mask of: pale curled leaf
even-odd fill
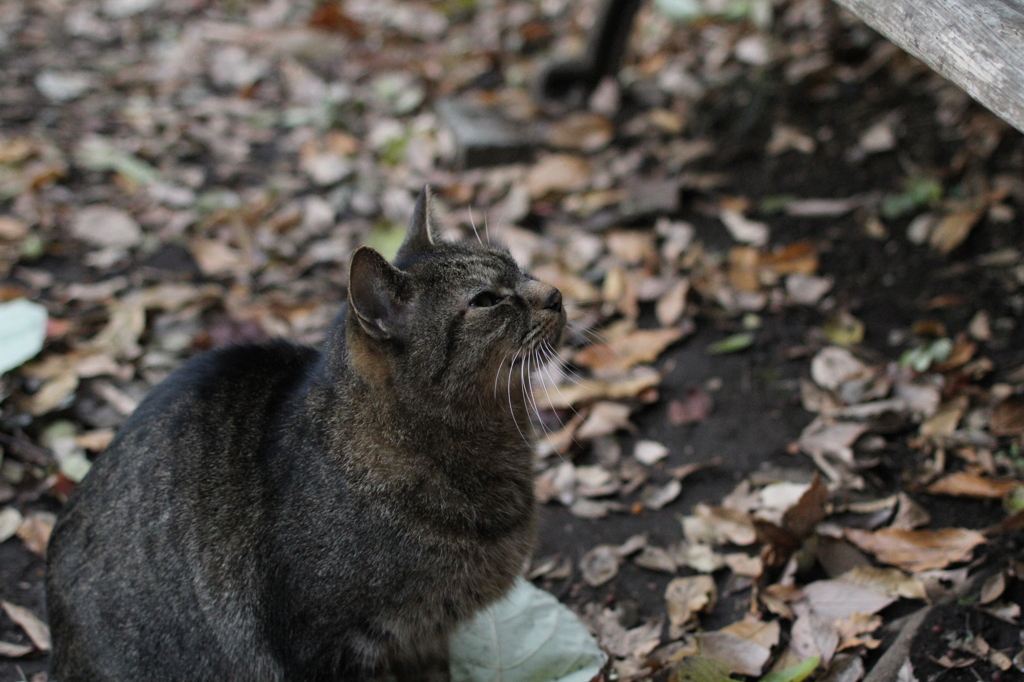
[[[19,299],[6,303],[0,304],[0,373],[16,368],[39,353],[45,340],[48,317],[46,308],[25,299]]]
[[[455,682],[588,682],[598,674],[607,659],[590,634],[573,613],[553,596],[520,578],[505,598],[487,608],[457,630],[450,641],[451,679]]]
[[[670,636],[674,638],[679,637],[689,626],[693,625],[699,612],[711,612],[717,600],[717,590],[713,577],[706,575],[695,576],[673,579],[666,588],[665,595],[670,623]]]
[[[2,607],[9,618],[22,628],[37,648],[42,651],[49,651],[51,647],[50,631],[47,625],[38,617],[28,609],[3,600]]]

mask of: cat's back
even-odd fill
[[[234,595],[258,592],[258,572],[243,544],[258,536],[265,479],[262,461],[280,423],[283,406],[309,376],[321,356],[316,350],[283,342],[236,346],[205,353],[190,360],[149,393],[71,496],[55,528],[50,542],[47,583],[50,618],[57,643],[75,642],[75,649],[55,652],[55,674],[65,682],[77,679],[121,679],[153,667],[154,655],[168,664],[190,661],[211,674],[227,670],[230,650],[257,644],[257,603],[238,602]],[[200,654],[209,660],[196,662],[197,652],[188,650],[198,635],[220,643]],[[130,667],[121,670],[87,671],[92,661],[126,661]],[[160,615],[168,609],[176,611],[178,630],[161,630]],[[251,655],[255,667],[253,672],[271,665]],[[246,673],[236,671],[220,679],[245,679]],[[236,633],[223,632],[216,623],[230,623]]]

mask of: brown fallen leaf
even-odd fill
[[[747,546],[753,544],[757,538],[754,524],[748,515],[738,510],[724,507],[713,507],[700,503],[694,507],[692,516],[683,517],[682,522],[684,533],[688,541],[692,543],[721,544],[730,543],[740,546]]]
[[[574,358],[574,363],[589,368],[599,377],[605,377],[617,375],[641,363],[653,362],[664,350],[684,336],[684,331],[676,327],[651,330],[637,330],[606,344],[597,344],[583,348]]]
[[[923,583],[915,577],[910,576],[896,568],[883,568],[872,566],[857,566],[840,576],[839,581],[871,589],[894,598],[898,597],[927,600],[927,592]]]
[[[725,663],[731,673],[756,676],[761,674],[764,666],[770,656],[771,649],[760,643],[730,632],[719,631],[699,634],[697,638],[700,643],[702,655]]]
[[[987,541],[981,532],[959,528],[949,528],[938,530],[909,530],[886,528],[872,532],[856,529],[845,529],[846,537],[860,548],[874,555],[881,562],[899,567],[912,573],[925,570],[943,568],[951,563],[963,560],[969,557],[974,547]]]
[[[633,560],[636,565],[649,570],[671,574],[675,574],[677,567],[676,561],[672,557],[669,552],[662,548],[651,546],[646,546],[641,551]]]
[[[877,648],[882,642],[870,637],[862,637],[862,635],[872,633],[882,625],[883,619],[880,615],[861,613],[854,613],[847,617],[834,621],[833,624],[840,638],[837,651],[841,651],[855,647],[863,646],[869,649]]]
[[[590,167],[586,160],[577,156],[566,154],[552,154],[544,157],[530,169],[525,179],[527,190],[532,198],[537,199],[554,192],[562,193],[579,191],[586,188],[592,175]]]
[[[33,512],[24,519],[16,532],[29,550],[38,555],[45,558],[47,545],[57,517],[50,512]]]
[[[670,624],[670,637],[678,639],[688,628],[694,624],[698,613],[712,610],[717,600],[717,590],[713,577],[706,575],[698,575],[689,577],[677,578],[669,582],[665,592],[665,596]]]
[[[709,392],[700,387],[691,387],[687,391],[682,400],[674,399],[668,404],[668,415],[670,423],[676,426],[699,422],[707,418],[715,405],[713,399]]]
[[[995,480],[964,472],[956,472],[939,479],[927,487],[926,492],[935,495],[945,495],[986,499],[1000,499],[1016,488],[1024,486],[1021,481],[1009,480]]]
[[[37,649],[48,652],[51,648],[50,630],[47,625],[38,617],[28,609],[3,600],[0,604],[9,618],[22,628],[29,637]]]
[[[679,321],[686,309],[687,298],[690,288],[690,283],[688,279],[681,279],[658,299],[655,310],[656,316],[660,324],[664,327],[672,326]]]
[[[575,437],[580,441],[590,440],[602,436],[608,436],[619,430],[633,430],[629,417],[631,410],[628,405],[615,402],[603,401],[594,404],[591,408],[588,416],[576,431]]]
[[[798,617],[792,626],[790,647],[797,652],[800,659],[806,659],[816,655],[821,657],[821,664],[827,664],[835,653],[839,644],[839,634],[830,620],[811,612]]]
[[[546,394],[540,387],[535,388],[534,396],[540,410],[548,410],[566,409],[582,403],[603,400],[621,400],[639,398],[644,392],[657,387],[661,380],[660,374],[651,367],[641,366],[633,369],[625,375],[608,380],[596,379],[584,379],[574,383],[560,385],[557,391],[548,390]]]
[[[1024,397],[1013,396],[1001,402],[992,410],[989,424],[989,428],[994,436],[1017,436],[1024,432]]]
[[[872,614],[877,612],[894,602],[896,598],[871,588],[840,580],[818,580],[801,588],[813,612],[830,621],[846,618],[855,613]]]
[[[762,559],[769,567],[778,567],[784,565],[814,531],[818,523],[827,516],[826,504],[828,497],[828,490],[820,476],[816,473],[812,484],[806,489],[797,502],[784,513],[779,525],[764,519],[756,518],[753,522],[757,533],[758,541],[765,545],[762,549]]]
[[[759,260],[759,266],[770,271],[776,275],[789,275],[793,274],[812,275],[818,271],[819,261],[816,247],[812,241],[806,240],[794,243],[761,256]]]
[[[929,236],[929,244],[943,255],[947,255],[964,242],[983,213],[980,209],[955,212],[944,216],[937,224]]]
[[[979,599],[979,603],[984,604],[988,604],[993,602],[1001,596],[1002,596],[1006,588],[1006,575],[1001,571],[986,580],[980,592]]]
[[[609,119],[601,115],[588,112],[576,112],[568,115],[553,125],[548,132],[547,139],[549,144],[556,148],[576,150],[588,153],[597,151],[607,146],[614,136],[614,126]]]

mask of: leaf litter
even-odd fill
[[[570,602],[610,654],[619,679],[649,679],[664,667],[688,680],[699,643],[731,672],[752,676],[816,660],[824,673],[848,651],[863,670],[887,603],[952,589],[1013,526],[1011,515],[987,530],[932,523],[920,500],[985,499],[1011,506],[1021,490],[1024,376],[1006,367],[1007,312],[972,311],[950,327],[894,329],[902,335],[864,346],[877,333],[834,271],[832,222],[848,220],[872,239],[902,239],[948,264],[987,271],[1009,293],[1021,288],[1020,251],[1004,245],[960,262],[979,231],[1018,224],[1024,193],[1008,174],[987,177],[984,164],[1008,133],[879,40],[864,42],[865,63],[845,64],[826,31],[856,36],[859,24],[813,0],[766,3],[657,3],[662,11],[642,11],[622,82],[603,86],[587,110],[553,117],[540,113],[524,88],[542,56],[570,49],[593,14],[592,3],[366,3],[217,7],[201,18],[183,4],[125,0],[44,9],[31,27],[18,16],[38,3],[16,1],[9,30],[23,45],[0,89],[0,262],[2,306],[24,298],[44,306],[11,347],[2,336],[0,528],[8,541],[42,557],[57,505],[148,389],[193,353],[236,340],[281,335],[306,343],[320,341],[344,294],[343,262],[361,242],[394,252],[416,189],[429,181],[452,237],[474,239],[477,231],[503,240],[533,273],[563,290],[575,330],[560,357],[535,383],[541,437],[537,489],[542,503],[593,524],[672,516],[676,536],[601,542],[537,575],[546,588],[564,582]],[[919,84],[946,136],[969,141],[955,163],[971,174],[906,167],[888,186],[776,197],[752,196],[713,159],[738,152],[698,116],[726,102],[753,67],[771,69],[820,103],[883,72]],[[708,362],[739,361],[760,371],[771,336],[764,320],[797,319],[807,333],[789,349],[804,373],[790,397],[815,417],[784,454],[822,472],[821,479],[741,481],[723,501],[687,498],[687,438],[713,421],[723,399],[706,384],[669,385],[671,357],[704,331]],[[432,104],[444,93],[481,92],[524,127],[543,122],[548,146],[533,161],[457,171],[453,139]],[[908,134],[905,115],[883,111],[861,117],[848,132],[782,113],[749,143],[783,164],[829,151],[856,170],[898,152]],[[638,619],[621,596],[636,570],[672,581],[661,608]],[[695,636],[732,589],[757,616]],[[673,436],[648,436],[643,426],[663,403]],[[37,91],[54,113],[50,127],[31,124]],[[82,57],[74,64],[50,56],[70,35]],[[984,603],[999,609],[1004,595],[991,583]],[[3,656],[26,655],[23,644],[4,643]],[[939,311],[956,308],[955,298],[933,300]],[[1009,567],[1003,580],[1019,585],[1021,572]],[[881,484],[886,467],[902,489]],[[831,579],[808,578],[817,563]],[[821,226],[808,239],[799,222]]]

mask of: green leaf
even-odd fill
[[[506,597],[483,611],[456,631],[450,642],[451,682],[590,682],[601,670],[607,659],[590,634],[573,613],[549,593],[520,578]]]
[[[821,661],[820,655],[815,655],[783,670],[769,673],[761,678],[759,682],[801,682],[817,669]]]
[[[48,317],[46,308],[25,299],[19,299],[0,305],[0,373],[16,368],[39,353],[45,340]]]
[[[954,344],[950,338],[941,338],[909,350],[903,353],[899,361],[902,366],[909,367],[919,373],[927,371],[933,363],[943,363],[949,358]]]
[[[1013,514],[1024,510],[1024,486],[1016,486],[1011,492],[1007,494],[1003,500],[1003,504],[1004,508],[1008,513]]]
[[[714,355],[735,353],[750,347],[753,343],[755,338],[752,333],[738,333],[716,342],[708,345],[708,351]]]
[[[107,141],[97,138],[92,138],[83,142],[77,151],[76,160],[80,166],[94,170],[110,170],[118,173],[139,185],[147,185],[159,181],[160,177],[159,172],[152,166],[132,155],[117,149]]]

